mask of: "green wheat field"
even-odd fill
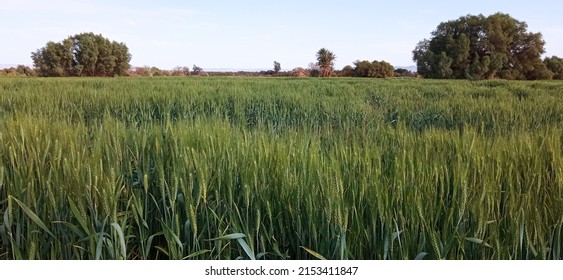
[[[410,79],[354,79],[189,77],[185,78],[104,78],[0,79],[0,259],[127,259],[132,260],[181,259],[350,259],[354,260],[471,259],[563,259],[563,82],[485,81],[441,81]]]

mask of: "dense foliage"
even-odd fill
[[[13,67],[2,69],[0,69],[0,76],[13,77],[33,77],[37,76],[35,70],[27,66],[23,65],[17,65],[17,67]]]
[[[563,80],[563,58],[560,58],[556,56],[551,56],[553,57],[547,57],[544,59],[544,63],[550,72],[551,71],[553,74],[553,79]]]
[[[357,60],[354,64],[355,66],[352,72],[352,76],[359,77],[372,77],[379,78],[394,77],[394,67],[387,62],[383,61],[377,61],[370,62],[366,60],[362,61]]]
[[[552,74],[541,60],[541,56],[545,51],[541,33],[528,32],[526,23],[515,19],[506,14],[498,13],[487,17],[480,15],[476,16],[468,15],[455,20],[440,23],[430,39],[426,39],[418,43],[413,53],[413,59],[417,62],[418,72],[427,78],[484,79],[498,78],[505,79],[550,79]]]
[[[313,251],[330,259],[563,259],[563,98],[561,82],[394,80],[385,79],[185,78],[164,78],[90,79],[0,79],[0,259],[315,259]]]
[[[82,33],[70,37],[58,43],[52,42],[48,42],[46,46],[32,53],[32,59],[37,72],[40,76],[51,77],[86,76],[119,76],[126,75],[130,67],[130,63],[131,56],[126,45],[115,41],[111,41],[101,35],[97,35],[93,33]]]

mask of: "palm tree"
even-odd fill
[[[336,57],[333,52],[332,52],[325,48],[321,48],[317,53],[317,64],[319,68],[321,77],[330,77],[332,73],[334,64],[334,59],[335,61]]]

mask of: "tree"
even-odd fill
[[[172,76],[188,76],[190,75],[190,71],[189,67],[184,67],[178,66],[174,68],[171,73]]]
[[[549,71],[551,71],[553,75],[552,79],[562,80],[563,78],[563,58],[560,58],[556,56],[551,56],[553,57],[546,58],[544,59],[544,63]]]
[[[387,62],[382,60],[383,61],[373,61],[372,64],[374,65],[375,69],[375,77],[380,78],[394,77],[394,68],[391,64]]]
[[[316,54],[317,58],[317,65],[319,69],[319,76],[324,77],[330,77],[332,74],[334,65],[334,61],[337,57],[332,52],[325,48],[321,48]]]
[[[528,32],[526,23],[515,19],[506,14],[498,13],[486,17],[482,15],[475,16],[468,15],[455,20],[440,23],[429,39],[425,39],[419,42],[413,51],[413,60],[417,62],[418,72],[423,76],[429,78],[482,79],[500,78],[507,79],[530,79],[547,78],[545,69],[542,65],[541,56],[544,52],[544,43],[541,33],[534,33]]]
[[[192,71],[193,75],[200,75],[203,71],[204,70],[200,67],[194,64],[192,68]]]
[[[0,69],[0,76],[19,77],[17,76],[32,77],[36,76],[36,72],[34,70],[27,66],[23,65],[17,65],[17,67],[12,67],[4,69]]]
[[[117,76],[126,75],[130,67],[129,62],[131,58],[127,46],[123,43],[113,42],[105,38],[101,35],[97,35],[93,33],[81,33],[67,38],[58,43],[50,41],[42,48],[30,54],[39,75],[42,76]]]
[[[291,73],[293,77],[306,77],[307,75],[307,71],[304,69],[300,67],[297,67],[293,69]]]
[[[394,74],[394,67],[390,64],[384,61],[376,61],[370,62],[366,60],[362,61],[356,60],[358,61],[354,62],[355,67],[353,71],[353,75],[357,77],[372,77],[381,78],[392,77]]]
[[[370,62],[366,60],[362,61],[358,60],[354,62],[355,67],[354,70],[354,76],[359,77],[371,77],[373,76],[375,72],[374,65]]]
[[[274,62],[274,73],[277,74],[281,69],[281,64],[279,62],[275,61]]]
[[[17,65],[16,71],[21,75],[25,76],[30,77],[36,76],[36,72],[31,68],[29,66],[21,65]]]
[[[307,72],[308,71],[310,77],[317,77],[321,76],[321,72],[320,68],[317,63],[312,62],[308,64]]]
[[[156,66],[152,66],[150,69],[150,76],[154,76],[156,77],[161,76],[165,76],[165,72],[157,67]]]
[[[344,77],[350,77],[354,76],[354,68],[352,66],[348,65],[345,65],[341,71],[340,70],[339,76]]]

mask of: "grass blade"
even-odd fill
[[[307,252],[315,257],[320,260],[326,260],[326,258],[320,254],[306,247],[302,246],[299,246]]]
[[[47,233],[54,238],[55,238],[54,234],[50,231],[40,218],[28,207],[22,202],[14,197],[10,196],[9,199],[13,199],[21,208],[31,219],[31,220],[41,228]]]
[[[70,197],[68,199],[68,204],[69,202],[70,209],[74,216],[77,220],[82,228],[86,234],[87,235],[89,235],[89,230],[87,226],[86,221],[83,220],[79,210],[75,203],[74,203]]]
[[[226,240],[230,240],[244,238],[246,237],[246,235],[242,233],[232,233],[234,234],[230,234],[215,238],[211,239],[206,239],[206,241]]]
[[[465,240],[466,240],[473,243],[481,245],[487,247],[492,248],[492,246],[486,242],[481,239],[474,237],[466,237]]]
[[[101,258],[103,245],[104,239],[105,241],[104,233],[98,233],[99,236],[97,241],[96,246],[95,260],[100,260]]]
[[[427,255],[429,254],[425,252],[420,252],[415,258],[414,260],[421,260]]]
[[[249,257],[252,260],[256,260],[254,253],[247,243],[241,238],[236,238],[237,242],[238,242]]]
[[[115,229],[117,233],[119,238],[120,248],[120,252],[123,259],[126,259],[126,247],[123,230],[122,229],[120,225],[114,222],[110,224]]]
[[[198,256],[203,255],[203,254],[211,252],[211,250],[203,249],[205,250],[200,250],[193,253],[183,258],[184,260],[187,259],[194,258]]]
[[[4,212],[4,216],[3,214],[4,220],[4,225],[8,230],[12,227],[11,226],[8,216],[8,210],[7,208]]]

